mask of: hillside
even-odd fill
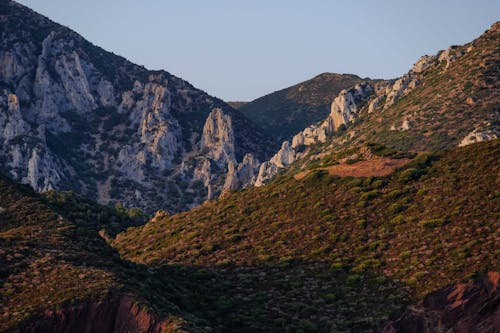
[[[145,267],[121,260],[118,254],[97,234],[100,229],[102,235],[122,230],[128,226],[138,224],[126,212],[98,205],[68,193],[64,194],[50,193],[45,197],[41,197],[25,186],[16,185],[0,175],[0,286],[0,332],[36,332],[59,331],[84,332],[88,329],[97,332],[121,332],[129,330],[135,331],[142,328],[141,332],[167,332],[183,327],[192,331],[205,331],[192,322],[193,317],[179,309],[173,302],[182,300],[185,293],[168,277],[157,277]]]
[[[397,316],[409,302],[416,302],[430,292],[471,278],[481,272],[500,270],[498,252],[500,210],[498,200],[500,140],[459,148],[443,154],[420,154],[390,176],[360,178],[331,176],[325,171],[317,170],[297,181],[291,171],[266,186],[234,193],[216,202],[207,203],[189,212],[152,220],[142,227],[133,228],[118,236],[113,244],[124,257],[135,262],[160,267],[170,264],[204,267],[207,271],[207,283],[216,287],[199,286],[196,293],[202,302],[223,302],[220,309],[209,313],[216,318],[224,316],[223,322],[216,320],[223,332],[235,327],[248,327],[248,331],[278,331],[285,329],[326,332],[332,330],[366,331],[375,328],[391,317]],[[232,312],[224,313],[225,306],[232,307]]]
[[[149,71],[90,43],[74,32],[10,0],[1,0],[0,8],[0,170],[17,181],[28,184],[37,191],[56,190],[71,190],[104,204],[122,202],[128,207],[140,207],[150,213],[160,208],[171,211],[182,211],[215,197],[223,190],[228,166],[247,160],[264,161],[278,146],[254,124],[224,102],[194,87],[187,82],[165,71]]]
[[[349,88],[363,81],[364,80],[355,75],[347,74],[323,73],[311,79],[281,90],[272,93],[240,106],[238,110],[261,127],[267,134],[272,136],[277,140],[281,141],[290,139],[293,135],[310,125],[325,118],[330,111],[330,105],[334,97],[343,89]]]

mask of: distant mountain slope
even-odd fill
[[[183,328],[198,332],[205,331],[193,322],[193,317],[179,309],[173,302],[182,299],[183,292],[170,277],[157,278],[144,267],[122,261],[117,254],[97,233],[101,228],[122,229],[135,223],[120,211],[96,205],[68,194],[50,194],[45,199],[24,186],[15,185],[0,175],[0,332],[13,332],[160,332]]]
[[[202,284],[197,291],[201,303],[217,294],[227,304],[234,304],[233,315],[221,323],[227,332],[238,323],[255,331],[270,331],[288,328],[310,327],[310,331],[327,332],[333,330],[370,331],[392,316],[397,316],[410,299],[416,301],[436,289],[471,278],[477,273],[500,269],[497,246],[499,229],[498,187],[500,140],[455,149],[444,154],[420,154],[395,173],[385,177],[364,177],[360,178],[331,176],[325,171],[317,170],[297,181],[290,172],[266,186],[233,193],[219,201],[208,203],[189,212],[155,220],[119,235],[113,244],[124,257],[137,262],[160,267],[172,263],[180,265],[200,265],[213,270],[212,283],[229,286],[217,291]],[[395,280],[401,280],[410,296],[399,293]],[[483,316],[491,316],[494,308],[484,312]],[[261,292],[256,297],[253,290]]]
[[[248,153],[247,160],[265,160],[276,145],[257,126],[222,101],[195,88],[187,82],[164,71],[150,71],[93,45],[74,32],[12,1],[1,0],[0,8],[0,169],[15,179],[31,185],[37,192],[52,189],[72,190],[103,203],[120,201],[129,206],[141,207],[150,212],[160,208],[175,211],[185,210],[217,195],[223,190],[228,164],[240,163]]]
[[[244,114],[276,139],[281,141],[290,139],[293,135],[310,125],[325,118],[330,111],[330,106],[333,99],[342,89],[350,88],[364,80],[355,75],[347,74],[324,73],[311,79],[287,88],[280,90],[259,98],[244,105],[238,108]]]

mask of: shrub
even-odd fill
[[[403,183],[407,183],[411,181],[418,180],[423,174],[423,172],[424,171],[413,168],[409,168],[400,173],[398,178],[399,182]]]
[[[404,223],[404,217],[402,215],[399,215],[395,216],[395,217],[391,219],[390,224],[395,225],[399,225]]]
[[[362,194],[361,196],[361,200],[363,200],[368,201],[373,199],[377,197],[379,193],[378,191],[374,190],[367,192]]]
[[[424,220],[420,222],[419,221],[419,225],[425,228],[430,229],[443,226],[444,225],[447,223],[446,219],[442,218],[438,218],[434,219]]]
[[[404,194],[402,191],[398,190],[394,190],[386,194],[385,195],[386,198],[394,200],[397,199]]]
[[[406,209],[406,206],[402,205],[399,203],[393,203],[395,204],[391,204],[388,208],[388,213],[391,215],[399,213]]]
[[[406,259],[410,258],[411,254],[411,251],[407,250],[406,251],[402,251],[400,254],[400,258],[402,259]]]
[[[367,226],[367,221],[365,219],[361,219],[356,222],[356,223],[359,227],[364,228],[368,227]]]

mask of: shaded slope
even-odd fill
[[[324,73],[311,79],[287,88],[272,93],[245,104],[237,109],[257,124],[277,140],[288,140],[295,134],[311,124],[323,119],[327,116],[330,111],[330,106],[333,99],[341,90],[351,87],[362,82],[363,79],[355,75],[347,74]]]
[[[347,329],[365,330],[375,327],[406,303],[405,298],[389,287],[380,286],[380,293],[362,289],[393,279],[401,280],[415,300],[432,291],[470,278],[479,272],[500,269],[497,248],[500,214],[498,202],[499,167],[497,160],[500,149],[500,140],[479,144],[436,155],[420,155],[391,176],[360,178],[330,176],[324,171],[316,171],[297,182],[290,173],[265,186],[237,192],[217,202],[210,202],[189,212],[154,220],[139,228],[133,228],[118,236],[113,244],[123,256],[132,260],[157,266],[174,263],[185,265],[200,265],[213,270],[218,277],[230,287],[249,266],[251,280],[265,275],[265,282],[284,279],[292,284],[259,284],[258,290],[268,296],[288,288],[282,299],[263,296],[263,303],[251,303],[254,308],[270,311],[296,328],[310,316],[330,318],[312,330]],[[314,286],[322,286],[322,277],[333,280],[323,292],[333,294],[331,302],[337,306],[337,315],[313,300],[319,296]],[[306,304],[315,304],[302,312],[281,305],[307,298]],[[234,293],[225,301],[246,306],[244,292]],[[262,318],[260,329],[286,327]],[[238,317],[242,326],[249,323],[248,312],[243,311]],[[355,304],[362,304],[368,307],[359,314]],[[388,308],[381,311],[375,304],[382,304]],[[283,274],[288,269],[302,273]],[[305,280],[310,288],[300,289]],[[374,273],[380,278],[369,278]],[[234,320],[225,325],[235,325]]]

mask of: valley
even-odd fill
[[[220,332],[325,332],[500,332],[500,139],[500,21],[472,41],[420,57],[403,76],[392,79],[363,78],[353,74],[324,73],[248,102],[224,102],[166,71],[149,70],[92,44],[79,34],[12,0],[0,1],[0,332],[24,333],[63,332],[121,333]]]

